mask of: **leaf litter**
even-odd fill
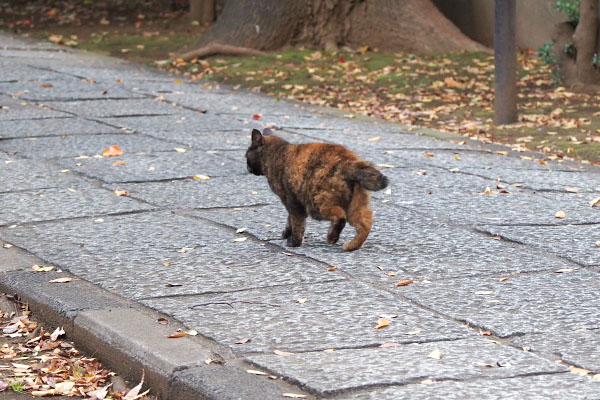
[[[2,337],[0,345],[0,357],[4,363],[0,371],[0,392],[10,390],[15,386],[35,397],[62,396],[98,399],[150,400],[156,398],[147,392],[139,393],[142,383],[130,390],[116,391],[112,389],[112,381],[117,374],[104,368],[98,359],[85,356],[70,342],[65,339],[65,332],[60,326],[53,330],[49,330],[34,319],[26,304],[16,301],[14,311],[0,310],[0,326],[2,330]],[[15,300],[1,293],[7,299]]]

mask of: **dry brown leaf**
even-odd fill
[[[130,390],[123,398],[123,400],[134,400],[139,397],[138,396],[140,390],[141,390],[144,380],[145,375],[145,371],[143,369],[142,371],[142,375],[140,383]]]
[[[198,175],[194,175],[193,178],[195,180],[208,180],[211,178],[207,175],[204,175],[200,174]]]
[[[57,327],[50,336],[51,341],[56,341],[58,337],[65,334],[65,332],[62,328],[58,327]]]
[[[119,146],[113,145],[104,150],[102,155],[105,157],[119,156],[123,154],[124,154],[122,150]]]
[[[435,154],[426,152],[425,154],[424,152],[424,156],[427,157],[435,157]]]
[[[566,215],[564,211],[562,210],[560,210],[556,212],[554,216],[558,219],[562,219],[566,217]]]
[[[236,344],[244,344],[249,342],[252,340],[249,338],[244,338],[240,339],[234,342]]]
[[[381,329],[385,327],[389,326],[389,320],[385,318],[379,318],[377,321],[377,325],[373,328],[376,329]]]
[[[589,203],[590,207],[600,206],[600,197],[599,197],[592,199]]]
[[[48,272],[53,270],[56,268],[53,266],[40,266],[36,264],[32,266],[32,270],[35,272]]]
[[[337,266],[331,266],[333,267],[329,267],[328,266],[327,271],[331,272],[337,270]]]
[[[397,282],[396,282],[394,286],[397,287],[410,285],[411,284],[415,282],[411,280],[401,280]]]
[[[171,334],[166,337],[171,338],[180,338],[184,337],[188,335],[187,332],[185,332],[181,331],[183,332],[179,332],[172,334]]]
[[[128,191],[124,190],[115,189],[114,192],[115,195],[118,196],[126,196],[128,195]]]
[[[125,165],[125,162],[121,160],[117,160],[110,164],[113,166],[121,165]]]
[[[581,368],[580,368],[573,366],[569,366],[570,371],[581,376],[586,376],[592,372],[593,371]]]

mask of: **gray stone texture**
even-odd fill
[[[535,376],[528,376],[505,379],[480,379],[469,381],[452,381],[432,382],[427,381],[420,383],[365,391],[332,397],[337,400],[359,399],[364,400],[392,400],[403,399],[426,400],[459,400],[468,399],[491,400],[512,400],[585,399],[590,400],[600,397],[600,385],[587,378],[568,373],[554,373]]]
[[[52,165],[48,162],[44,161],[28,160],[23,159],[10,162],[4,162],[1,167],[0,182],[0,193],[22,191],[54,187],[72,187],[83,183],[81,179],[75,175],[72,171]]]
[[[507,337],[535,333],[582,329],[600,329],[600,315],[597,311],[597,289],[600,282],[599,273],[577,269],[571,265],[565,265],[562,272],[549,272],[530,274],[508,274],[504,276],[474,278],[453,280],[451,285],[444,281],[427,284],[405,286],[402,292],[405,297],[423,306],[434,309],[457,320],[465,321],[474,326],[487,330],[500,337]]]
[[[123,134],[71,135],[64,137],[35,137],[20,139],[0,140],[0,150],[36,160],[69,157],[101,156],[108,147],[115,145],[120,147],[125,154],[146,153],[165,151],[171,151],[175,152],[174,148],[183,146],[137,134]]]
[[[592,224],[555,226],[487,226],[482,228],[492,235],[500,235],[510,240],[525,244],[530,247],[536,248],[559,257],[570,260],[581,265],[590,266],[600,266],[600,248],[594,244],[600,240],[600,224],[596,223]],[[600,208],[590,209],[590,212],[600,216]],[[581,208],[585,208],[585,204],[581,204]]]
[[[145,96],[137,94],[123,88],[116,83],[106,84],[69,77],[61,77],[49,76],[45,79],[40,79],[32,81],[0,83],[0,93],[17,97],[24,100],[45,102],[52,101],[84,100],[117,99],[145,98]]]
[[[463,340],[404,345],[388,348],[348,349],[331,352],[313,352],[287,356],[271,355],[248,356],[249,361],[287,379],[320,396],[347,390],[372,386],[395,385],[418,382],[425,379],[438,380],[463,380],[475,378],[506,378],[535,373],[549,373],[565,371],[566,367],[557,364],[529,353],[493,343],[481,337]],[[440,352],[440,359],[435,359],[428,356],[436,349]]]
[[[246,236],[230,230],[225,230],[201,220],[161,212],[157,213],[140,213],[115,217],[89,218],[73,221],[19,227],[2,231],[0,236],[79,276],[99,285],[105,289],[130,298],[149,298],[244,290],[264,287],[341,280],[339,274],[327,274],[323,265],[314,265],[301,257],[288,256],[258,245],[250,240],[238,243],[234,240]],[[47,248],[44,237],[52,237],[54,241],[61,243],[60,247]],[[33,235],[40,240],[29,240]]]
[[[4,121],[0,126],[0,139],[50,136],[80,135],[110,133],[121,133],[120,129],[103,124],[78,118],[59,118],[55,119],[22,120]]]
[[[333,348],[340,349],[354,347],[376,346],[387,342],[410,343],[457,339],[474,335],[471,331],[460,325],[419,308],[384,291],[376,290],[362,283],[353,281],[334,282],[284,286],[227,293],[210,294],[185,298],[176,297],[144,300],[142,303],[174,317],[208,337],[241,352],[270,352],[274,350],[295,351],[317,351]],[[382,329],[374,329],[380,315],[388,316],[391,325]],[[338,276],[337,271],[329,272],[323,267],[321,276]],[[250,340],[243,344],[234,343],[245,338]]]
[[[57,111],[29,103],[25,101],[20,102],[17,104],[13,104],[13,102],[8,102],[0,100],[0,121],[21,120],[57,118],[71,117],[68,113]]]
[[[52,220],[56,219],[73,218],[98,215],[114,214],[148,209],[152,207],[125,196],[118,196],[108,190],[94,187],[86,184],[82,184],[72,187],[60,187],[17,192],[0,193],[0,204],[6,205],[0,209],[0,226]]]
[[[216,154],[207,154],[201,151],[190,151],[185,153],[173,152],[167,152],[137,155],[138,154],[127,154],[117,157],[107,157],[83,159],[61,159],[55,161],[60,165],[89,177],[110,183],[119,182],[136,182],[155,181],[175,179],[192,178],[197,175],[202,175],[212,177],[219,177],[246,174],[246,164],[239,160],[233,161]]]
[[[69,112],[77,116],[97,118],[102,117],[127,116],[138,115],[161,115],[176,114],[181,109],[173,105],[150,99],[130,99],[126,100],[99,100],[58,102],[53,100],[44,103],[54,109]]]

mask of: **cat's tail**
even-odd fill
[[[361,160],[362,161],[355,161],[346,166],[344,170],[346,176],[348,180],[357,182],[364,188],[368,190],[375,191],[381,190],[388,186],[388,178],[385,176],[378,170],[369,163]]]

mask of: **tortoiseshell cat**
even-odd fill
[[[259,130],[253,129],[251,145],[246,153],[248,171],[253,174],[266,176],[270,187],[280,198],[288,212],[287,226],[282,234],[288,246],[295,247],[301,245],[303,239],[306,218],[309,214],[313,219],[331,221],[326,241],[330,244],[336,243],[347,221],[356,229],[356,235],[352,240],[345,243],[343,247],[346,251],[358,250],[367,238],[372,226],[372,211],[369,205],[371,191],[381,190],[387,186],[389,180],[371,164],[362,160],[355,154],[343,146],[323,143],[291,144],[281,138],[271,134],[269,129],[264,129],[264,136]]]

